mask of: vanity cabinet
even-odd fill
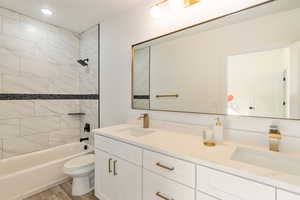
[[[300,200],[300,195],[298,195],[288,192],[281,190],[277,190],[277,200]]]
[[[197,189],[204,192],[212,195],[223,200],[259,200],[263,199],[264,200],[275,200],[275,188],[265,185],[252,181],[242,178],[228,174],[215,170],[206,167],[198,166],[197,169]]]
[[[142,169],[141,165],[142,159],[142,154],[141,149],[135,147],[127,144],[109,139],[104,137],[96,136],[95,139],[95,146],[96,148],[95,152],[96,156],[95,169],[95,194],[99,199],[104,200],[141,200],[142,196]]]
[[[95,169],[95,193],[98,198],[102,200],[200,200],[300,200],[300,195],[280,190],[274,187],[232,174],[208,167],[197,165],[194,163],[164,154],[165,153],[154,152],[148,149],[103,136],[95,135],[96,156]]]

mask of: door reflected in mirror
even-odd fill
[[[134,109],[156,110],[216,114],[221,114],[278,118],[300,119],[300,22],[300,0],[277,0],[249,9],[196,26],[135,45],[133,45],[132,88],[132,105]]]

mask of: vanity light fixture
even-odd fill
[[[49,16],[50,16],[54,13],[52,11],[46,8],[42,8],[44,9],[41,9],[41,11],[44,15]]]
[[[155,18],[159,18],[161,14],[161,5],[168,2],[171,9],[174,10],[182,8],[186,8],[195,4],[201,1],[199,0],[161,0],[153,6],[151,8],[150,12],[151,16]]]
[[[160,6],[156,5],[155,5],[151,8],[150,13],[153,18],[159,18],[161,15],[161,10]]]

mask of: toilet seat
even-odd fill
[[[93,154],[86,154],[88,155],[81,156],[73,159],[69,161],[64,164],[64,172],[71,175],[75,173],[76,174],[84,173],[90,171],[94,169],[95,157],[95,155]]]
[[[78,169],[89,166],[89,165],[93,165],[95,161],[95,155],[93,154],[86,154],[88,155],[81,156],[73,159],[65,163],[64,167],[68,169],[74,169],[74,168]]]

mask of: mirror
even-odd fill
[[[194,26],[150,40],[132,46],[133,53],[132,64],[132,107],[136,109],[186,112],[212,114],[295,119],[300,119],[300,0],[276,0],[247,9]]]

